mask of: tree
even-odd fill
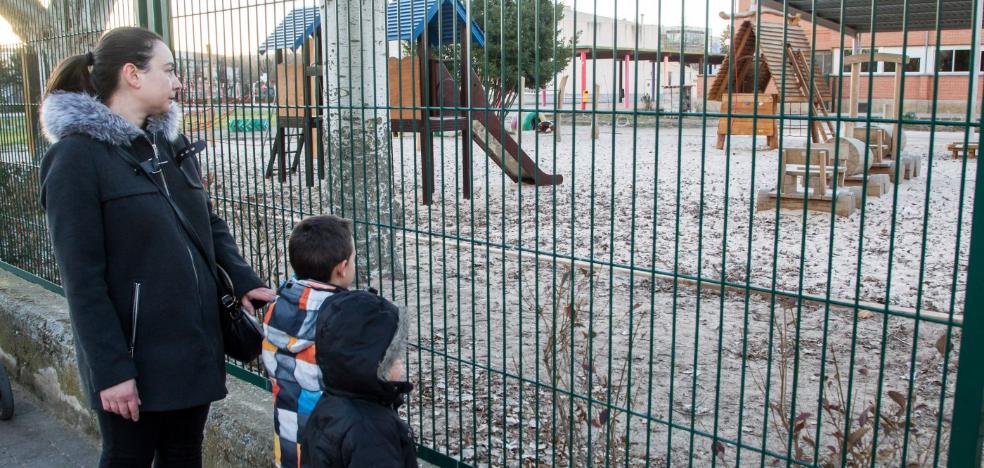
[[[371,284],[379,289],[383,284],[377,279],[389,276],[399,277],[402,271],[396,248],[394,227],[403,225],[404,212],[395,186],[393,160],[388,153],[390,141],[387,86],[385,75],[387,69],[386,42],[386,1],[327,0],[323,17],[334,18],[324,23],[325,95],[325,140],[329,187],[323,195],[331,212],[354,220],[359,285]]]
[[[552,0],[473,0],[471,9],[474,20],[484,31],[486,40],[485,51],[473,47],[472,64],[485,85],[488,100],[491,106],[500,108],[503,113],[513,105],[516,100],[520,77],[525,77],[527,89],[543,90],[571,60],[575,38],[558,38],[558,24],[563,18],[563,4]]]

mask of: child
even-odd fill
[[[372,292],[362,291],[347,291],[337,295],[320,317],[316,337],[318,364],[325,378],[326,397],[320,401],[311,416],[302,437],[304,444],[303,460],[308,466],[321,468],[350,467],[417,467],[416,450],[411,429],[400,417],[397,410],[412,387],[404,378],[402,357],[406,348],[407,322],[402,310]]]
[[[354,279],[355,255],[351,221],[334,216],[315,216],[304,219],[292,231],[288,244],[288,256],[295,278],[285,282],[278,291],[278,298],[264,316],[265,339],[263,343],[262,359],[272,384],[275,403],[274,422],[275,435],[274,440],[275,463],[277,467],[299,467],[301,448],[298,437],[323,392],[322,374],[315,361],[315,331],[318,318],[329,297],[349,287]]]

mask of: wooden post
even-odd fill
[[[554,104],[555,109],[559,109],[562,104],[562,99],[566,86],[569,76],[564,74],[561,78],[560,86],[559,89],[555,89]],[[559,117],[560,113],[556,112],[554,114],[554,133],[558,133],[561,126]]]
[[[851,118],[858,118],[858,111],[860,88],[860,63],[856,63],[851,66],[851,81],[849,102],[850,114]],[[847,135],[853,135],[853,130],[856,126],[856,123],[852,121],[847,123]]]
[[[35,161],[40,160],[41,156],[41,143],[38,138],[41,135],[39,113],[40,106],[36,105],[41,102],[42,90],[41,91],[42,82],[40,76],[40,69],[37,50],[29,43],[21,46],[21,67],[24,101],[25,129],[29,153]]]
[[[895,84],[894,92],[895,96],[893,112],[898,116],[902,111],[901,107],[902,103],[901,87],[902,83],[902,68],[908,63],[904,55],[901,63],[896,63]],[[897,120],[893,125],[892,150],[889,155],[896,161],[900,161],[900,154],[899,150],[900,138],[900,127]]]

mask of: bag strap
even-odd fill
[[[226,272],[221,270],[217,263],[211,260],[200,237],[184,214],[167,192],[158,182],[145,167],[140,164],[133,155],[118,146],[113,146],[113,149],[130,165],[140,172],[147,176],[168,203],[183,229],[196,247],[196,248],[209,265],[209,272],[218,286],[227,289],[227,291],[222,291],[223,296],[222,299],[224,306],[228,298],[235,302],[235,295],[232,287],[231,280]],[[220,271],[224,278],[220,279],[217,275],[216,271]]]

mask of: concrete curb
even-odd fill
[[[93,440],[98,440],[98,426],[82,392],[75,356],[74,340],[64,297],[0,269],[0,360],[12,378],[41,400],[47,411]],[[230,377],[227,384],[229,396],[213,405],[206,431],[204,450],[205,466],[214,467],[271,466],[273,458],[272,447],[272,402],[268,392]]]

